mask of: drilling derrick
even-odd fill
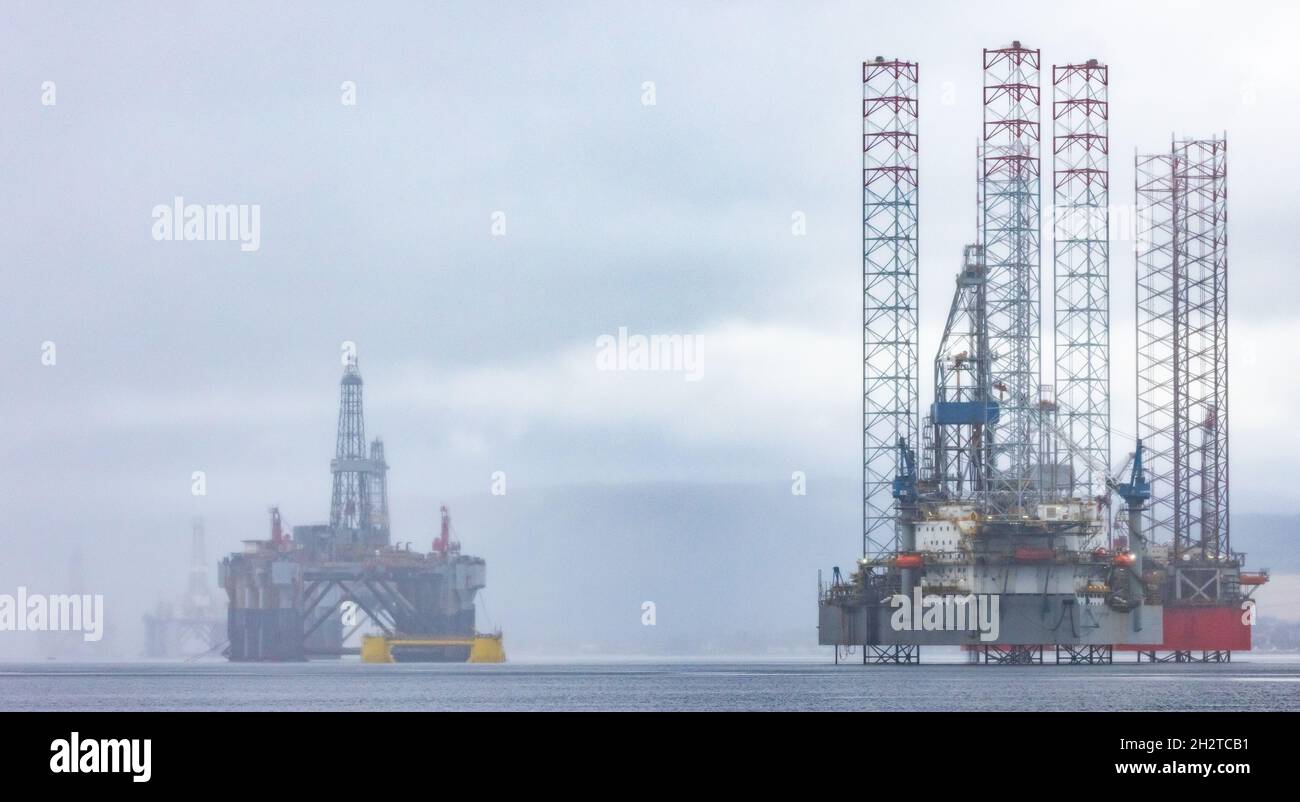
[[[988,273],[988,323],[994,386],[1001,396],[1002,414],[993,431],[993,468],[1001,493],[991,496],[995,513],[1019,513],[1032,507],[1041,469],[1036,423],[1039,382],[1040,322],[1039,307],[1040,262],[1039,255],[1040,201],[1040,112],[1039,51],[1025,48],[1017,40],[1009,47],[983,51],[982,196],[982,242]]]
[[[864,499],[863,555],[866,562],[890,557],[898,551],[899,527],[892,482],[901,471],[899,440],[914,448],[917,444],[918,374],[918,108],[917,87],[919,68],[915,62],[879,57],[863,64],[863,329]]]
[[[1079,448],[1067,456],[1067,486],[1070,496],[1097,497],[1104,492],[1107,475],[1090,467],[1110,465],[1110,356],[1108,212],[1109,179],[1108,160],[1108,68],[1094,59],[1082,64],[1053,66],[1054,176],[1054,201],[1055,393],[1061,431]]]
[[[991,479],[989,466],[990,427],[998,422],[1000,409],[992,393],[987,322],[987,273],[981,246],[972,244],[965,247],[962,268],[956,279],[956,289],[934,365],[935,400],[927,417],[930,447],[933,451],[931,481],[940,497],[953,500],[983,498]]]
[[[367,546],[372,535],[371,476],[373,465],[368,458],[364,427],[363,384],[355,357],[349,359],[340,383],[340,397],[335,456],[330,465],[333,480],[330,516],[330,526],[337,532],[349,534],[352,543]]]

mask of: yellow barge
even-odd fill
[[[501,632],[489,634],[477,634],[472,637],[391,637],[380,635],[363,636],[360,654],[362,661],[372,663],[429,662],[503,663],[506,659]]]

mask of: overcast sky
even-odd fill
[[[1293,64],[1300,11],[1279,4],[1153,3],[457,3],[277,4],[224,2],[6,4],[0,18],[1,247],[4,255],[0,531],[14,550],[0,576],[57,575],[76,541],[110,554],[186,533],[192,514],[224,522],[212,549],[263,533],[266,505],[280,503],[290,524],[326,517],[341,342],[356,342],[366,389],[368,435],[386,437],[397,523],[431,531],[438,498],[489,493],[492,472],[505,471],[510,488],[647,481],[786,482],[792,472],[851,478],[860,472],[860,62],[880,53],[921,63],[923,367],[933,357],[963,245],[974,233],[974,147],[980,119],[980,49],[1020,41],[1042,49],[1044,65],[1097,58],[1111,66],[1112,204],[1132,204],[1132,153],[1166,148],[1171,135],[1229,134],[1233,511],[1300,511],[1295,475],[1299,271],[1295,267],[1300,87]],[[235,242],[155,242],[151,210],[180,196],[190,203],[259,205],[260,249],[244,253]],[[679,373],[598,372],[595,340],[620,329],[700,337],[700,382]],[[1133,433],[1132,242],[1112,242],[1115,431]],[[207,496],[191,495],[192,472],[206,472]],[[793,213],[806,215],[807,236],[792,235]],[[44,342],[56,344],[57,364],[42,364]],[[493,213],[504,212],[505,236],[493,236]],[[354,82],[356,105],[343,103],[344,82]]]

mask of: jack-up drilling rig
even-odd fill
[[[973,663],[1038,664],[1050,648],[1057,663],[1111,663],[1116,649],[1136,650],[1140,659],[1226,659],[1232,649],[1250,648],[1245,616],[1251,590],[1268,576],[1244,574],[1227,544],[1226,375],[1226,315],[1226,203],[1217,151],[1185,144],[1164,160],[1151,158],[1145,191],[1157,213],[1148,227],[1167,238],[1169,247],[1139,248],[1139,394],[1150,407],[1159,391],[1169,394],[1167,423],[1139,404],[1139,441],[1123,468],[1110,471],[1108,68],[1096,60],[1052,67],[1055,381],[1042,383],[1039,366],[1040,52],[1017,43],[984,52],[984,119],[979,150],[977,242],[966,247],[934,369],[934,401],[918,426],[918,64],[881,58],[863,64],[864,298],[864,555],[847,581],[836,567],[831,585],[819,588],[819,642],[843,654],[861,647],[863,663],[918,663],[921,645],[962,645]],[[1111,497],[1124,501],[1125,534],[1111,531]],[[1168,467],[1174,481],[1147,481],[1151,464]],[[1168,353],[1152,344],[1166,323],[1174,337]],[[1162,522],[1173,530],[1165,546],[1157,537]],[[1139,156],[1139,206],[1144,197],[1142,160]]]

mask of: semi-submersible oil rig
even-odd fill
[[[973,663],[1040,664],[1050,649],[1057,663],[1112,663],[1116,650],[1136,652],[1137,662],[1220,662],[1251,646],[1252,594],[1268,573],[1247,573],[1229,538],[1228,493],[1226,139],[1174,139],[1168,151],[1136,156],[1137,411],[1135,448],[1121,468],[1111,472],[1108,68],[1096,60],[1051,67],[1054,376],[1045,383],[1040,374],[1040,51],[1014,44],[983,52],[983,124],[977,151],[977,240],[965,248],[943,336],[933,364],[934,401],[919,421],[918,322],[918,64],[881,58],[863,64],[864,342],[864,555],[849,578],[835,568],[829,584],[819,583],[819,643],[836,646],[836,660],[861,648],[863,663],[918,663],[921,645],[961,645]]]
[[[460,544],[453,541],[448,508],[441,508],[441,532],[426,554],[390,542],[386,460],[381,439],[366,444],[362,398],[363,381],[354,357],[348,359],[341,381],[336,454],[330,465],[333,481],[329,523],[293,527],[291,537],[284,530],[278,509],[272,507],[270,539],[245,541],[245,551],[228,556],[219,563],[219,583],[229,595],[227,657],[233,661],[292,661],[357,653],[366,661],[502,662],[504,657],[500,632],[481,636],[475,631],[475,596],[486,584],[485,560],[460,553]],[[379,633],[364,635],[360,647],[346,647],[351,638],[369,629]]]

